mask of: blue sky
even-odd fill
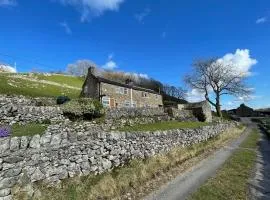
[[[64,70],[68,64],[80,59],[91,59],[100,66],[107,67],[114,67],[118,70],[145,74],[163,82],[183,87],[182,77],[191,70],[191,64],[194,59],[214,56],[219,57],[229,56],[241,69],[252,72],[248,82],[256,91],[246,103],[254,107],[270,107],[270,97],[269,92],[270,80],[270,4],[269,0],[229,0],[225,1],[207,0],[191,0],[187,1],[171,0],[44,0],[40,1],[34,0],[0,0],[0,23],[1,27],[0,42],[0,61],[12,64],[16,61],[18,71],[23,72],[35,69],[41,71]],[[223,106],[228,108],[237,106],[245,100],[226,96],[223,100]],[[189,99],[196,100],[201,96],[195,91],[189,91]]]

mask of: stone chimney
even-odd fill
[[[94,75],[95,71],[95,67],[92,66],[88,68],[88,72],[89,74]]]
[[[127,85],[132,86],[134,85],[134,82],[130,79],[126,79],[125,82]]]

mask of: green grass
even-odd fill
[[[173,121],[170,121],[166,122],[160,122],[149,124],[138,125],[132,126],[127,126],[119,129],[119,131],[149,131],[166,130],[174,129],[189,128],[197,128],[201,126],[205,126],[210,124],[209,123],[201,122],[183,122]]]
[[[40,80],[44,80],[51,81],[56,83],[65,84],[69,86],[81,88],[83,84],[85,79],[81,77],[70,76],[58,74],[55,74],[47,76],[42,75],[38,74],[35,74],[35,78],[36,77]]]
[[[37,135],[37,134],[41,135],[42,134],[46,131],[47,127],[47,125],[40,124],[36,123],[31,123],[24,125],[14,124],[11,128],[11,136],[13,137],[30,136]]]
[[[257,147],[257,142],[259,138],[258,130],[254,130],[241,145],[239,150],[238,150],[229,158],[221,169],[217,173],[215,177],[210,179],[193,194],[190,199],[197,200],[212,200],[243,199],[241,200],[247,199],[248,180],[250,176],[252,170],[256,159],[256,152],[254,151]],[[249,149],[243,149],[247,147]]]
[[[194,158],[208,151],[219,148],[224,145],[229,141],[240,136],[243,130],[235,128],[221,134],[220,135],[205,142],[200,143],[184,148],[176,148],[165,154],[158,155],[145,160],[137,159],[139,160],[133,160],[125,166],[117,168],[110,172],[104,173],[100,175],[91,175],[83,177],[78,177],[71,179],[67,179],[63,181],[60,187],[49,188],[42,184],[36,185],[41,192],[41,200],[45,199],[56,200],[81,200],[88,199],[86,200],[105,199],[121,199],[121,195],[132,190],[137,193],[136,188],[143,187],[147,181],[151,181],[155,177],[162,173],[166,173],[192,158]],[[23,194],[14,195],[14,199],[23,199]]]
[[[47,84],[29,81],[14,77],[7,77],[11,74],[6,74],[0,73],[0,94],[21,95],[35,97],[56,97],[62,95],[66,95],[72,98],[77,98],[80,94],[80,90],[73,89]],[[70,78],[72,81],[74,77],[65,77],[65,80],[69,78]],[[46,77],[45,75],[44,78]]]

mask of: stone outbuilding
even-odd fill
[[[210,104],[206,101],[201,101],[203,102],[192,103],[182,104],[178,104],[178,110],[182,111],[186,110],[191,112],[193,116],[195,116],[199,121],[208,122],[212,122],[212,113]]]

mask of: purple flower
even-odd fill
[[[0,138],[6,137],[10,136],[11,130],[11,128],[7,126],[2,126],[4,127],[0,127]]]

